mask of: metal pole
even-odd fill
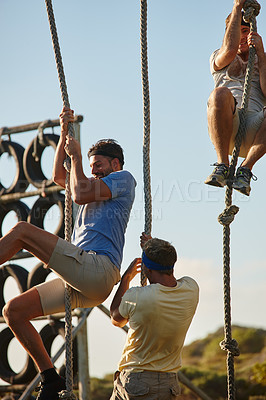
[[[91,400],[90,384],[89,365],[88,341],[87,338],[87,322],[86,320],[77,334],[78,350],[78,373],[79,381],[78,385],[79,391],[79,400]]]
[[[53,119],[55,120],[50,120],[42,121],[34,123],[21,125],[12,127],[4,127],[0,128],[0,135],[6,135],[19,133],[26,132],[34,130],[37,130],[40,126],[41,125],[45,128],[60,126],[60,120],[58,119]],[[83,116],[81,115],[76,115],[74,118],[74,123],[83,121]]]
[[[40,381],[40,374],[37,374],[35,378],[32,381],[27,387],[20,397],[19,400],[27,400],[27,399]],[[72,334],[73,339],[74,339],[78,332],[82,327],[86,320],[92,310],[92,308],[86,308],[88,309],[84,309],[84,311],[79,321],[77,326],[73,329]],[[65,341],[60,348],[54,356],[53,355],[52,361],[53,363],[58,359],[65,349]]]

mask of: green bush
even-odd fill
[[[220,342],[224,339],[223,338],[222,336],[218,337],[214,337],[206,346],[204,352],[204,358],[212,358],[217,356],[218,355],[222,356],[224,353],[220,346]]]
[[[232,332],[233,338],[237,340],[239,347],[241,353],[259,353],[263,348],[265,344],[265,334],[263,330],[252,328],[244,328],[238,327],[232,330]]]
[[[261,384],[265,386],[265,392],[266,390],[266,362],[264,362],[261,364],[257,363],[253,366],[252,371],[253,374],[252,379],[255,382]]]
[[[91,378],[90,384],[91,386],[91,398],[94,400],[105,400],[110,398],[112,393],[113,387],[113,378],[112,374],[108,374],[102,379],[95,378]]]

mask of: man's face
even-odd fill
[[[108,157],[100,155],[94,155],[90,157],[90,162],[91,172],[94,177],[94,178],[99,179],[104,177],[108,175],[112,172],[114,172],[112,165],[112,163]]]
[[[242,24],[241,29],[241,37],[238,52],[240,54],[244,54],[249,52],[249,47],[247,42],[247,38],[250,32],[250,28],[247,26],[243,26]]]

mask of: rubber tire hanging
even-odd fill
[[[0,195],[13,193],[18,192],[25,192],[29,184],[26,178],[23,167],[23,163],[24,147],[17,143],[10,141],[2,141],[0,145],[0,158],[4,153],[8,153],[14,159],[16,166],[16,173],[14,178],[10,186],[6,188],[0,181]]]
[[[16,213],[18,221],[27,221],[27,220],[29,213],[29,208],[26,204],[21,201],[12,201],[14,202],[4,203],[0,203],[0,237],[4,236],[3,235],[2,225],[5,219],[9,212],[13,211]]]
[[[42,170],[41,163],[42,156],[44,151],[46,147],[51,146],[55,150],[57,146],[59,140],[59,136],[54,134],[44,134],[41,138],[37,136],[33,139],[25,150],[23,160],[23,164],[25,175],[29,182],[37,188],[43,188],[43,183],[45,180],[45,187],[49,187],[55,184],[51,178],[47,178],[44,174]]]

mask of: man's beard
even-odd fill
[[[101,172],[103,173],[98,173],[94,175],[96,179],[100,179],[107,176],[112,172],[114,172],[111,166],[109,167],[111,168],[107,168],[103,171]]]

